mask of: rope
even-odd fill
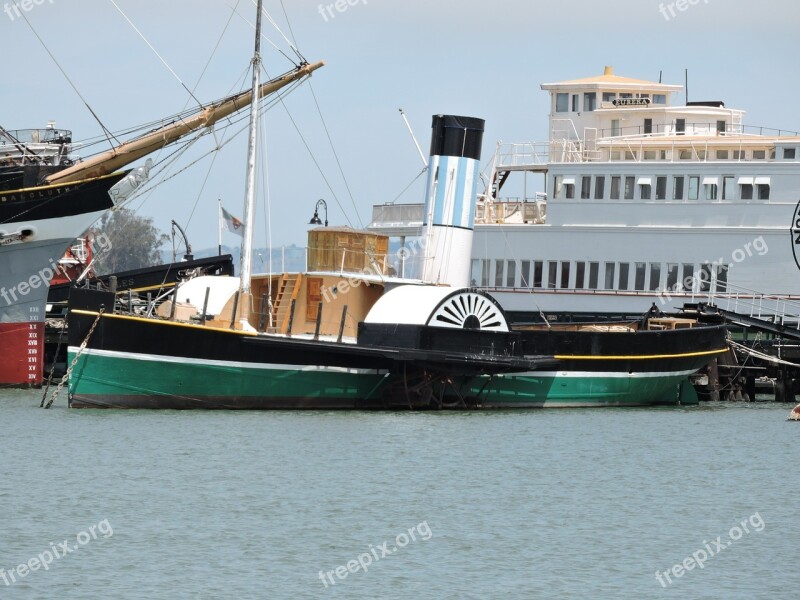
[[[202,109],[202,104],[189,89],[175,72],[144,35],[121,9],[114,0],[109,0],[111,3],[153,52],[156,56],[175,78],[186,91]]]
[[[99,310],[97,317],[91,327],[86,337],[81,344],[72,362],[59,383],[50,400],[44,407],[45,409],[49,409],[57,398],[61,390],[68,380],[73,370],[77,363],[80,356],[85,349],[87,344],[100,320],[106,308],[102,307]]]
[[[762,353],[747,347],[732,340],[729,340],[729,344],[753,357],[766,361],[787,366],[800,368],[800,364],[793,363],[785,360]]]
[[[69,314],[69,309],[68,307],[60,332],[57,345],[56,350],[53,356],[53,360],[47,382],[39,408],[43,408],[54,376],[56,365],[56,361],[59,355]]]
[[[29,21],[24,11],[19,11],[22,17],[33,33],[62,74],[103,130],[110,145],[114,146],[110,139],[113,138],[119,145],[119,140],[108,130],[98,116],[85,99],[47,46]]]

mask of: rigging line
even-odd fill
[[[305,138],[301,132],[297,124],[283,98],[283,96],[279,96],[279,100],[310,156],[340,210],[341,210],[344,217],[350,227],[354,227],[331,185]],[[298,87],[300,83],[304,83],[311,80],[307,79],[302,81],[297,81]]]
[[[201,108],[203,107],[202,103],[194,96],[193,92],[189,89],[175,72],[144,35],[136,26],[117,4],[115,0],[109,0],[112,4],[153,52],[170,72]]]
[[[278,53],[282,55],[288,60],[296,67],[299,66],[296,62],[273,42],[262,32],[261,37],[265,41],[275,49]],[[234,11],[237,16],[238,16],[246,23],[255,30],[255,25],[248,20],[247,18],[240,14],[236,8],[230,6],[226,0],[225,4]]]
[[[106,134],[106,139],[113,148],[114,144],[110,141],[112,137],[119,145],[119,140],[109,131],[75,85],[47,46],[29,21],[24,11],[18,11],[26,23],[52,60],[70,85]]]
[[[214,57],[232,21],[236,9],[241,1],[242,0],[237,0],[236,5],[230,14],[221,34],[220,35],[215,46],[194,87],[193,88],[192,92],[195,92],[200,84]]]
[[[424,167],[421,171],[389,204],[393,204],[409,190],[420,177],[428,171],[428,167]]]
[[[356,203],[347,179],[344,172],[341,162],[335,148],[328,128],[314,91],[312,82],[309,79],[309,88],[322,123],[332,151],[349,196],[361,229],[364,228]]]
[[[296,45],[296,37],[293,31],[293,29],[286,10],[285,8],[284,1],[280,0],[281,7],[283,11],[289,30],[292,40],[293,44],[293,48],[303,62],[307,62],[304,56],[297,50]]]
[[[264,7],[261,12],[266,16],[270,23],[282,37],[302,62],[307,62],[295,45],[282,31],[274,20]],[[281,0],[281,4],[288,23],[291,35],[294,37],[294,35],[291,31],[291,25],[289,22],[282,0]],[[253,4],[257,6],[257,0],[251,0]]]

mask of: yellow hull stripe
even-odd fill
[[[728,351],[728,348],[699,352],[672,354],[650,355],[595,356],[593,355],[584,356],[578,355],[556,355],[554,358],[561,360],[648,360],[678,358],[685,358],[714,355],[723,353]]]

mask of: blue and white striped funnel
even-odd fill
[[[480,157],[485,121],[477,118],[448,115],[437,115],[433,117],[431,151],[426,192],[424,231],[426,246],[422,277],[424,281],[458,287],[469,286],[470,264]]]

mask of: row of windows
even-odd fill
[[[487,288],[512,288],[547,289],[636,291],[709,292],[714,288],[715,292],[727,292],[729,264],[660,263],[636,262],[563,261],[484,259],[477,259],[472,261],[472,284]]]
[[[652,94],[652,100],[650,94],[617,93],[615,92],[602,92],[602,101],[605,103],[612,102],[618,99],[630,99],[637,98],[651,100],[653,104],[662,105],[666,105],[667,99],[665,94]],[[581,94],[556,93],[556,112],[562,113],[571,112],[581,112]],[[589,112],[596,110],[597,106],[597,92],[587,92],[582,94],[583,98],[583,104],[582,111]]]
[[[728,175],[720,177],[710,176],[655,176],[606,176],[602,175],[574,177],[559,175],[553,177],[554,199],[576,199],[576,193],[583,200],[593,199],[598,200],[665,200],[669,198],[674,201],[723,200],[770,200],[771,179],[767,177],[739,177]]]
[[[682,160],[706,161],[710,154],[704,149],[687,148],[671,152],[665,149],[655,150],[644,150],[640,152],[632,149],[620,150],[610,150],[609,155],[610,160],[649,161],[663,161],[675,159]],[[714,151],[715,160],[734,160],[738,161],[751,160],[774,160],[776,156],[776,148],[768,150],[764,149],[748,151],[744,150],[718,149]],[[795,147],[782,148],[782,155],[784,160],[795,160],[797,155]]]

